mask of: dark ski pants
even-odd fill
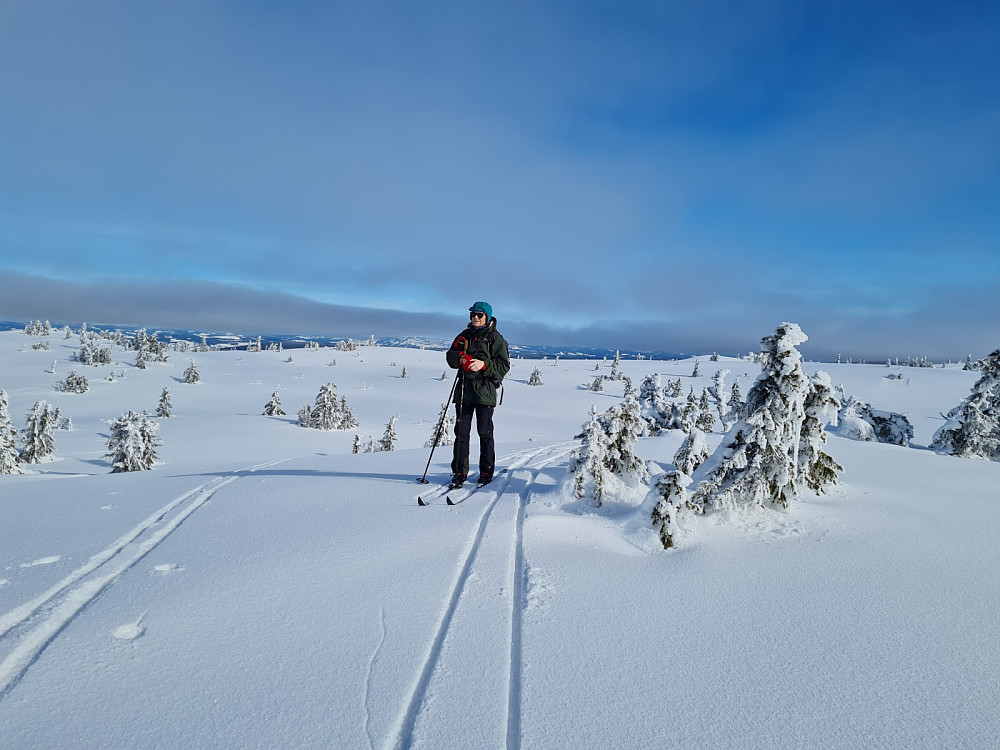
[[[464,403],[456,406],[456,436],[452,466],[452,473],[468,475],[469,465],[470,441],[473,414],[475,414],[478,433],[480,440],[479,472],[484,475],[493,475],[495,463],[495,454],[493,417],[494,407],[481,404]]]

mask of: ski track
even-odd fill
[[[4,698],[48,646],[86,606],[96,599],[107,587],[137,563],[171,534],[191,515],[206,503],[221,488],[248,474],[290,460],[281,459],[237,470],[227,477],[218,477],[179,496],[150,516],[38,597],[0,616],[0,646],[10,632],[40,614],[40,621],[16,640],[16,645],[0,664],[0,701]],[[166,524],[141,541],[136,541],[188,500],[192,500]],[[61,600],[46,608],[49,603],[61,596]]]
[[[364,720],[365,731],[370,750],[374,750],[375,744],[371,729],[371,706],[370,708],[373,675],[376,663],[380,653],[386,641],[387,634],[385,620],[385,611],[383,607],[380,610],[380,634],[378,643],[369,662],[366,674],[366,685],[364,703]]]
[[[515,454],[507,459],[508,468],[501,487],[496,488],[496,494],[481,516],[457,577],[437,630],[421,669],[405,711],[397,725],[397,729],[387,746],[397,750],[409,750],[413,743],[414,728],[446,640],[451,623],[466,583],[470,577],[477,554],[494,509],[505,493],[517,469],[526,468],[532,472],[524,489],[519,493],[518,508],[513,545],[513,596],[510,622],[511,632],[510,660],[508,682],[508,714],[506,732],[506,747],[510,750],[520,750],[521,647],[521,624],[523,612],[523,583],[524,567],[523,544],[523,525],[526,506],[532,484],[540,471],[550,464],[568,455],[572,451],[564,443],[539,449]],[[467,491],[456,503],[460,503],[476,490]],[[544,455],[544,459],[533,467],[528,464]]]

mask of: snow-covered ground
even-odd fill
[[[16,427],[38,399],[58,405],[75,429],[56,432],[56,461],[30,466],[32,474],[0,477],[0,748],[648,748],[809,747],[987,748],[1000,742],[1000,464],[939,456],[925,449],[945,412],[966,396],[977,375],[955,366],[927,369],[805,363],[877,409],[908,413],[916,431],[911,447],[855,442],[831,434],[827,449],[845,468],[840,485],[825,497],[802,496],[789,511],[691,520],[676,550],[663,552],[643,510],[613,502],[596,511],[573,500],[567,481],[568,455],[593,403],[603,411],[621,398],[621,383],[594,394],[585,388],[610,362],[515,360],[496,419],[498,464],[508,470],[491,485],[448,507],[440,487],[449,474],[450,447],[435,451],[427,488],[417,484],[430,452],[425,447],[451,383],[441,351],[367,347],[355,353],[320,351],[172,353],[168,362],[135,369],[134,354],[115,348],[117,382],[106,381],[111,367],[82,367],[68,361],[79,340],[0,332],[0,389],[7,390]],[[109,474],[106,422],[129,410],[154,412],[163,387],[169,387],[176,417],[160,420],[162,463],[149,473]],[[691,378],[693,362],[626,361],[621,368],[636,383],[653,371],[701,390],[724,367],[746,395],[759,369],[747,361],[701,357],[701,377]],[[297,427],[294,414],[332,380],[362,423],[355,432],[324,432]],[[394,413],[400,414],[396,452],[350,455],[355,433],[378,439]],[[671,433],[639,443],[642,457],[666,468],[683,435]],[[72,368],[88,376],[91,390],[79,396],[53,390]],[[275,390],[288,417],[260,415]],[[197,386],[179,382],[192,358],[203,374]],[[538,365],[544,385],[526,385]],[[38,340],[50,341],[51,351],[29,349]]]

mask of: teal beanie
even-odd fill
[[[491,305],[483,301],[476,301],[469,309],[470,312],[476,311],[485,313],[487,317],[487,322],[493,318],[493,314]]]

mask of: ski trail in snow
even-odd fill
[[[38,624],[17,641],[17,645],[0,664],[0,700],[16,684],[49,644],[81,611],[112,583],[158,545],[174,531],[193,513],[204,504],[222,487],[236,480],[239,476],[232,476],[203,491],[185,508],[147,539],[137,544],[135,549],[128,554],[117,556],[113,563],[101,568],[100,575],[88,578],[69,590],[60,602],[54,606]]]
[[[183,494],[155,512],[109,546],[91,557],[84,565],[75,570],[37,597],[0,616],[0,638],[35,614],[45,604],[71,586],[90,574],[115,557],[126,547],[151,528],[162,521],[165,516],[191,498],[213,486],[218,486],[240,476],[289,460],[283,459],[245,468],[234,472],[230,479],[219,477],[203,484]]]
[[[223,487],[250,473],[290,459],[282,459],[252,466],[233,472],[227,477],[218,477],[178,497],[146,519],[110,546],[92,557],[89,561],[40,596],[0,617],[0,641],[13,629],[39,613],[45,605],[61,596],[28,631],[16,639],[14,647],[0,663],[0,700],[2,700],[52,641],[77,615],[112,583],[137,563],[171,534],[190,516],[207,502]],[[147,533],[187,500],[192,500],[166,523],[151,533]],[[148,538],[139,540],[146,533]]]
[[[370,704],[372,689],[372,682],[374,669],[379,655],[386,641],[387,632],[385,622],[385,612],[384,608],[380,608],[380,637],[377,645],[369,662],[366,675],[366,684],[364,704],[365,730],[370,750],[374,750],[375,745],[371,730],[371,709]]]
[[[533,471],[536,475],[544,467],[570,452],[563,444],[517,454],[517,461],[508,461],[508,470],[501,486],[496,489],[496,494],[481,516],[446,606],[436,634],[432,642],[405,711],[399,722],[397,730],[387,746],[397,750],[408,750],[412,745],[415,725],[440,656],[453,618],[466,583],[469,579],[480,546],[493,511],[509,485],[516,470],[527,466],[535,459],[546,454],[551,454]],[[517,693],[518,706],[520,699],[520,669],[517,673],[518,686]],[[520,721],[518,712],[518,742]],[[520,651],[516,656],[520,664]],[[515,611],[519,604],[515,601],[514,605]]]
[[[506,750],[521,750],[521,711],[523,648],[522,632],[524,608],[525,562],[523,542],[523,534],[526,508],[531,492],[531,487],[538,475],[543,469],[570,454],[573,449],[564,449],[550,457],[538,466],[528,484],[519,495],[513,546],[512,597],[510,632],[510,650],[506,742]]]
[[[50,600],[109,561],[145,532],[158,523],[175,508],[212,485],[220,483],[221,479],[216,479],[201,485],[175,499],[151,515],[105,549],[92,556],[88,562],[65,577],[39,596],[0,616],[0,638],[30,617]]]
[[[507,750],[520,750],[521,724],[522,647],[524,568],[523,529],[530,486],[520,495],[515,527],[510,648],[510,661],[506,745]]]

